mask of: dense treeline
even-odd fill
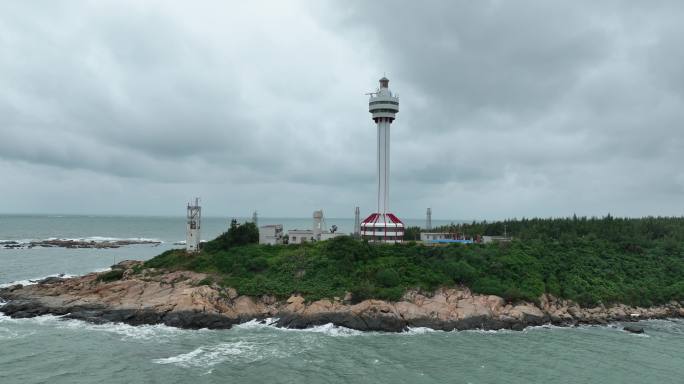
[[[482,235],[492,235],[497,236],[506,234],[522,240],[568,240],[580,237],[595,236],[604,240],[615,242],[647,243],[656,240],[669,238],[678,241],[684,241],[684,218],[676,217],[617,218],[608,215],[602,218],[591,218],[574,216],[570,218],[551,218],[515,219],[493,222],[475,222],[467,224],[454,224],[433,228],[433,232],[456,232],[463,233],[469,236]]]
[[[399,245],[373,245],[344,236],[325,242],[298,245],[269,246],[210,243],[200,254],[190,256],[181,251],[169,251],[147,262],[147,267],[169,267],[213,273],[217,283],[237,288],[240,293],[252,295],[272,294],[282,298],[298,291],[310,300],[326,297],[342,297],[346,291],[351,291],[356,301],[370,297],[397,300],[407,288],[432,290],[440,286],[463,284],[480,293],[500,295],[508,300],[536,300],[545,292],[575,300],[584,305],[620,302],[635,305],[649,305],[684,299],[684,218],[617,219],[609,216],[604,218],[527,219],[490,223],[474,223],[440,229],[474,235],[478,234],[503,235],[503,225],[514,240],[509,243],[436,246],[431,247],[409,242]],[[223,238],[234,238],[225,233]]]

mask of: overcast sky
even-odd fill
[[[374,210],[376,179],[375,127],[367,110],[368,96],[384,73],[400,99],[400,112],[392,127],[390,208],[400,217],[420,218],[430,206],[436,219],[492,219],[512,217],[587,215],[684,215],[684,1],[519,1],[235,1],[4,1],[0,3],[0,213],[43,213],[183,215],[186,201],[200,195],[207,216],[248,216],[256,208],[263,217],[307,217],[319,207],[330,217],[351,217],[357,204],[364,215]]]

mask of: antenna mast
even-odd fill
[[[199,204],[199,197],[196,197],[194,203],[187,203],[187,219],[186,242],[186,252],[191,253],[197,253],[200,249],[200,238],[201,216],[201,208]]]

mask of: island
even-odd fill
[[[329,323],[358,330],[400,332],[412,327],[427,327],[440,330],[503,329],[521,330],[528,326],[551,324],[565,326],[684,316],[684,218],[649,217],[636,219],[607,217],[599,218],[525,219],[455,225],[440,229],[458,231],[465,234],[500,235],[504,227],[513,237],[511,241],[486,244],[454,244],[429,246],[413,241],[390,245],[373,244],[348,236],[312,243],[273,246],[256,244],[259,231],[253,223],[233,224],[224,234],[204,244],[198,254],[173,249],[146,261],[125,261],[113,266],[110,271],[71,278],[50,278],[33,285],[0,288],[1,311],[15,319],[50,314],[94,322],[112,321],[133,324],[164,324],[177,327],[223,329],[255,319],[280,327],[303,328]]]

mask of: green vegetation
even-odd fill
[[[479,293],[500,295],[510,301],[525,300],[535,301],[545,292],[577,301],[584,305],[607,304],[617,302],[635,305],[651,305],[684,298],[684,218],[619,219],[608,216],[604,218],[535,219],[509,220],[504,222],[467,224],[445,229],[467,234],[501,235],[505,224],[508,234],[515,238],[511,243],[434,246],[425,246],[411,242],[399,245],[373,245],[347,237],[340,237],[324,242],[297,245],[263,246],[254,244],[257,240],[256,228],[249,224],[231,226],[229,231],[208,243],[198,255],[187,255],[181,250],[168,251],[146,262],[145,267],[184,269],[210,273],[217,283],[236,288],[241,294],[254,295],[270,294],[283,298],[293,293],[300,293],[310,300],[328,297],[341,297],[349,290],[356,302],[370,297],[397,301],[408,288],[432,290],[438,287],[464,284]]]
[[[413,226],[405,228],[404,235],[404,240],[407,241],[416,241],[420,240],[420,238],[421,228],[417,226]]]
[[[203,279],[199,281],[198,281],[196,285],[199,286],[205,285],[210,286],[214,283],[213,279],[211,277],[207,277]]]
[[[103,282],[109,282],[121,279],[123,276],[124,270],[122,269],[115,269],[102,273],[98,275],[97,280]]]
[[[235,246],[258,243],[259,239],[259,234],[257,226],[253,223],[250,222],[242,224],[238,224],[234,218],[231,222],[229,230],[219,236],[215,239],[204,244],[202,249],[206,252],[210,253],[231,248]]]

